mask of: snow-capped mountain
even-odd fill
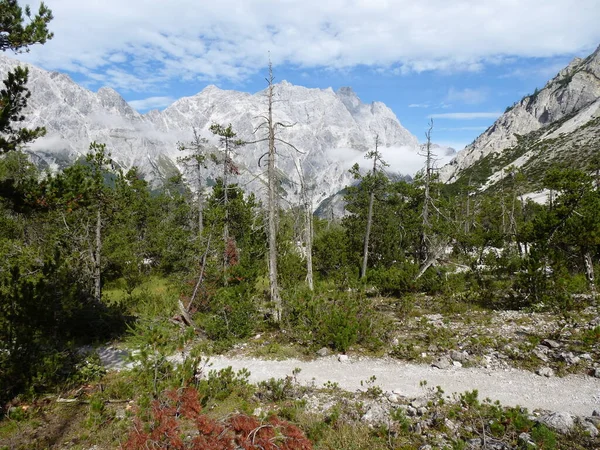
[[[504,169],[510,166],[521,168],[533,182],[544,173],[544,169],[555,163],[583,166],[588,156],[600,150],[600,47],[585,59],[576,58],[541,89],[525,97],[511,107],[490,127],[471,144],[457,154],[455,158],[440,170],[441,181],[453,182],[468,174],[473,177],[486,188],[493,185],[502,178]]]
[[[195,96],[180,99],[161,112],[156,110],[143,114],[138,113],[113,89],[103,88],[94,93],[76,84],[65,74],[47,71],[28,65],[30,72],[29,88],[32,92],[24,126],[45,126],[48,134],[31,145],[29,150],[38,161],[54,168],[61,168],[86,152],[91,141],[104,142],[116,161],[125,169],[136,165],[152,184],[157,184],[180,168],[177,158],[182,156],[176,143],[190,141],[194,129],[217,144],[217,140],[207,131],[212,123],[232,124],[239,138],[246,141],[255,141],[265,136],[254,132],[264,120],[260,116],[265,114],[267,106],[265,91],[254,94],[223,90],[210,85]],[[342,88],[336,92],[331,89],[309,89],[283,81],[275,86],[274,120],[294,126],[282,128],[278,137],[291,143],[301,154],[281,143],[277,147],[280,155],[278,164],[289,201],[295,203],[298,176],[296,166],[300,161],[307,177],[316,188],[314,193],[315,207],[325,198],[337,192],[350,182],[348,169],[354,162],[363,161],[364,152],[373,148],[376,134],[383,150],[392,156],[396,152],[418,152],[418,140],[404,128],[390,109],[382,103],[363,104],[351,88]],[[250,190],[260,192],[262,186],[258,161],[268,145],[260,142],[240,147],[235,158],[242,170],[238,180]],[[0,77],[4,78],[7,71],[22,63],[0,55]],[[395,171],[407,173],[400,164]]]

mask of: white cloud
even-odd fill
[[[139,111],[146,111],[150,109],[161,109],[166,107],[173,103],[175,100],[174,98],[167,96],[156,96],[143,99],[135,100],[128,101],[129,105],[135,109]]]
[[[437,128],[437,130],[442,131],[484,131],[488,128],[484,126],[463,126],[459,127],[447,127]]]
[[[223,0],[216,2],[185,0],[106,0],[99,2],[72,0],[52,0],[49,5],[56,17],[50,25],[56,36],[43,47],[38,46],[22,58],[49,69],[77,72],[113,86],[139,91],[139,83],[157,85],[171,79],[181,80],[226,78],[232,80],[242,80],[265,67],[269,51],[275,65],[290,64],[301,69],[324,67],[346,69],[360,65],[388,70],[398,73],[430,71],[479,71],[487,64],[498,64],[515,57],[553,57],[591,50],[600,40],[600,29],[597,25],[600,5],[597,0],[578,0],[576,8],[563,0],[523,0],[519,1],[467,0],[416,2],[412,0],[333,0],[326,2],[314,0]],[[131,77],[124,82],[119,81],[126,73]],[[470,26],[451,26],[459,23],[474,25]]]
[[[420,170],[425,166],[425,157],[420,153],[418,148],[407,146],[401,146],[399,147],[385,147],[380,149],[383,158],[389,165],[385,170],[389,173],[397,173],[414,176]],[[370,170],[372,166],[372,161],[364,158],[364,153],[353,149],[343,148],[328,150],[327,155],[332,159],[340,164],[347,170],[357,162],[362,171],[366,172]],[[451,160],[455,153],[442,154],[442,149],[437,148],[433,150],[439,153],[436,158],[436,167],[440,167]]]
[[[426,103],[414,103],[407,106],[410,108],[428,108],[430,105]]]
[[[460,113],[457,112],[453,113],[449,113],[431,114],[427,118],[436,119],[462,120],[488,119],[495,119],[502,115],[502,112],[474,112]]]
[[[456,102],[473,105],[483,103],[488,97],[490,91],[486,88],[476,88],[478,89],[467,88],[458,90],[454,88],[450,88],[446,97],[447,102]]]

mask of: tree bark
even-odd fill
[[[426,137],[426,151],[425,155],[426,159],[425,186],[424,198],[422,214],[421,252],[421,258],[424,264],[428,260],[430,240],[429,233],[430,224],[429,219],[429,205],[431,201],[430,186],[431,182],[432,168],[431,137],[431,133],[433,126],[433,122],[431,119],[428,131],[425,133]]]
[[[361,270],[361,279],[365,278],[367,273],[368,251],[370,236],[372,225],[373,210],[375,193],[375,186],[373,185],[370,192],[368,209],[367,220],[367,224],[365,234],[363,249],[363,258]],[[378,146],[378,135],[375,141],[375,155],[373,159],[373,167],[372,171],[373,177],[373,183],[375,183],[376,172],[377,170]]]
[[[305,205],[306,233],[306,253],[307,273],[306,280],[309,288],[312,292],[314,290],[313,273],[312,253],[313,235],[313,223],[312,210],[311,205],[307,202]]]
[[[101,277],[101,256],[102,238],[101,231],[102,225],[102,221],[100,205],[98,205],[96,217],[95,238],[94,261],[94,268],[93,272],[94,284],[94,299],[96,303],[101,304],[101,290],[102,286]]]
[[[593,261],[590,253],[586,252],[584,255],[584,263],[586,271],[586,275],[591,293],[593,298],[595,299],[597,294],[596,292],[595,279]]]
[[[203,191],[202,186],[203,188],[201,169],[202,169],[201,164],[198,160],[197,167],[197,191],[198,213],[198,238],[200,239],[203,233]]]
[[[229,227],[228,229],[229,221],[228,196],[228,178],[227,176],[229,168],[228,166],[229,162],[229,138],[225,137],[225,151],[223,169],[223,182],[224,204],[224,215],[223,238],[224,247],[223,254],[223,269],[224,285],[227,285],[227,271],[229,264],[228,258],[229,258],[228,250],[229,238]]]
[[[268,168],[267,172],[268,182],[268,234],[269,256],[269,273],[270,297],[273,304],[273,318],[276,323],[281,322],[282,310],[282,301],[280,295],[278,283],[277,252],[277,241],[276,237],[277,229],[277,210],[276,187],[275,159],[276,155],[275,140],[275,126],[273,122],[273,95],[274,87],[273,82],[272,65],[269,63],[268,96]]]
[[[374,193],[373,191],[370,193],[368,209],[367,223],[364,241],[363,250],[363,258],[361,272],[361,278],[365,278],[367,271],[368,255],[368,251],[370,236],[372,226],[372,222],[374,199]]]

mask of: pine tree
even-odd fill
[[[19,123],[25,121],[25,116],[21,113],[26,107],[31,94],[26,86],[28,79],[28,68],[18,67],[8,73],[7,78],[3,81],[4,89],[0,90],[0,154],[19,149],[24,144],[28,143],[45,134],[45,129],[41,127],[30,129],[20,127]],[[41,3],[37,15],[33,16],[28,5],[23,9],[16,0],[0,0],[0,51],[8,50],[19,53],[28,51],[28,47],[37,43],[43,44],[54,35],[48,31],[47,25],[53,18],[51,10]]]

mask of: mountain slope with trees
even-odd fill
[[[510,106],[503,115],[471,144],[457,154],[455,158],[440,170],[440,180],[449,183],[457,182],[486,188],[495,184],[510,172],[509,167],[521,168],[531,183],[530,190],[539,189],[545,170],[555,164],[561,164],[565,167],[583,168],[599,152],[600,122],[600,47],[585,59],[576,58],[543,87]]]

